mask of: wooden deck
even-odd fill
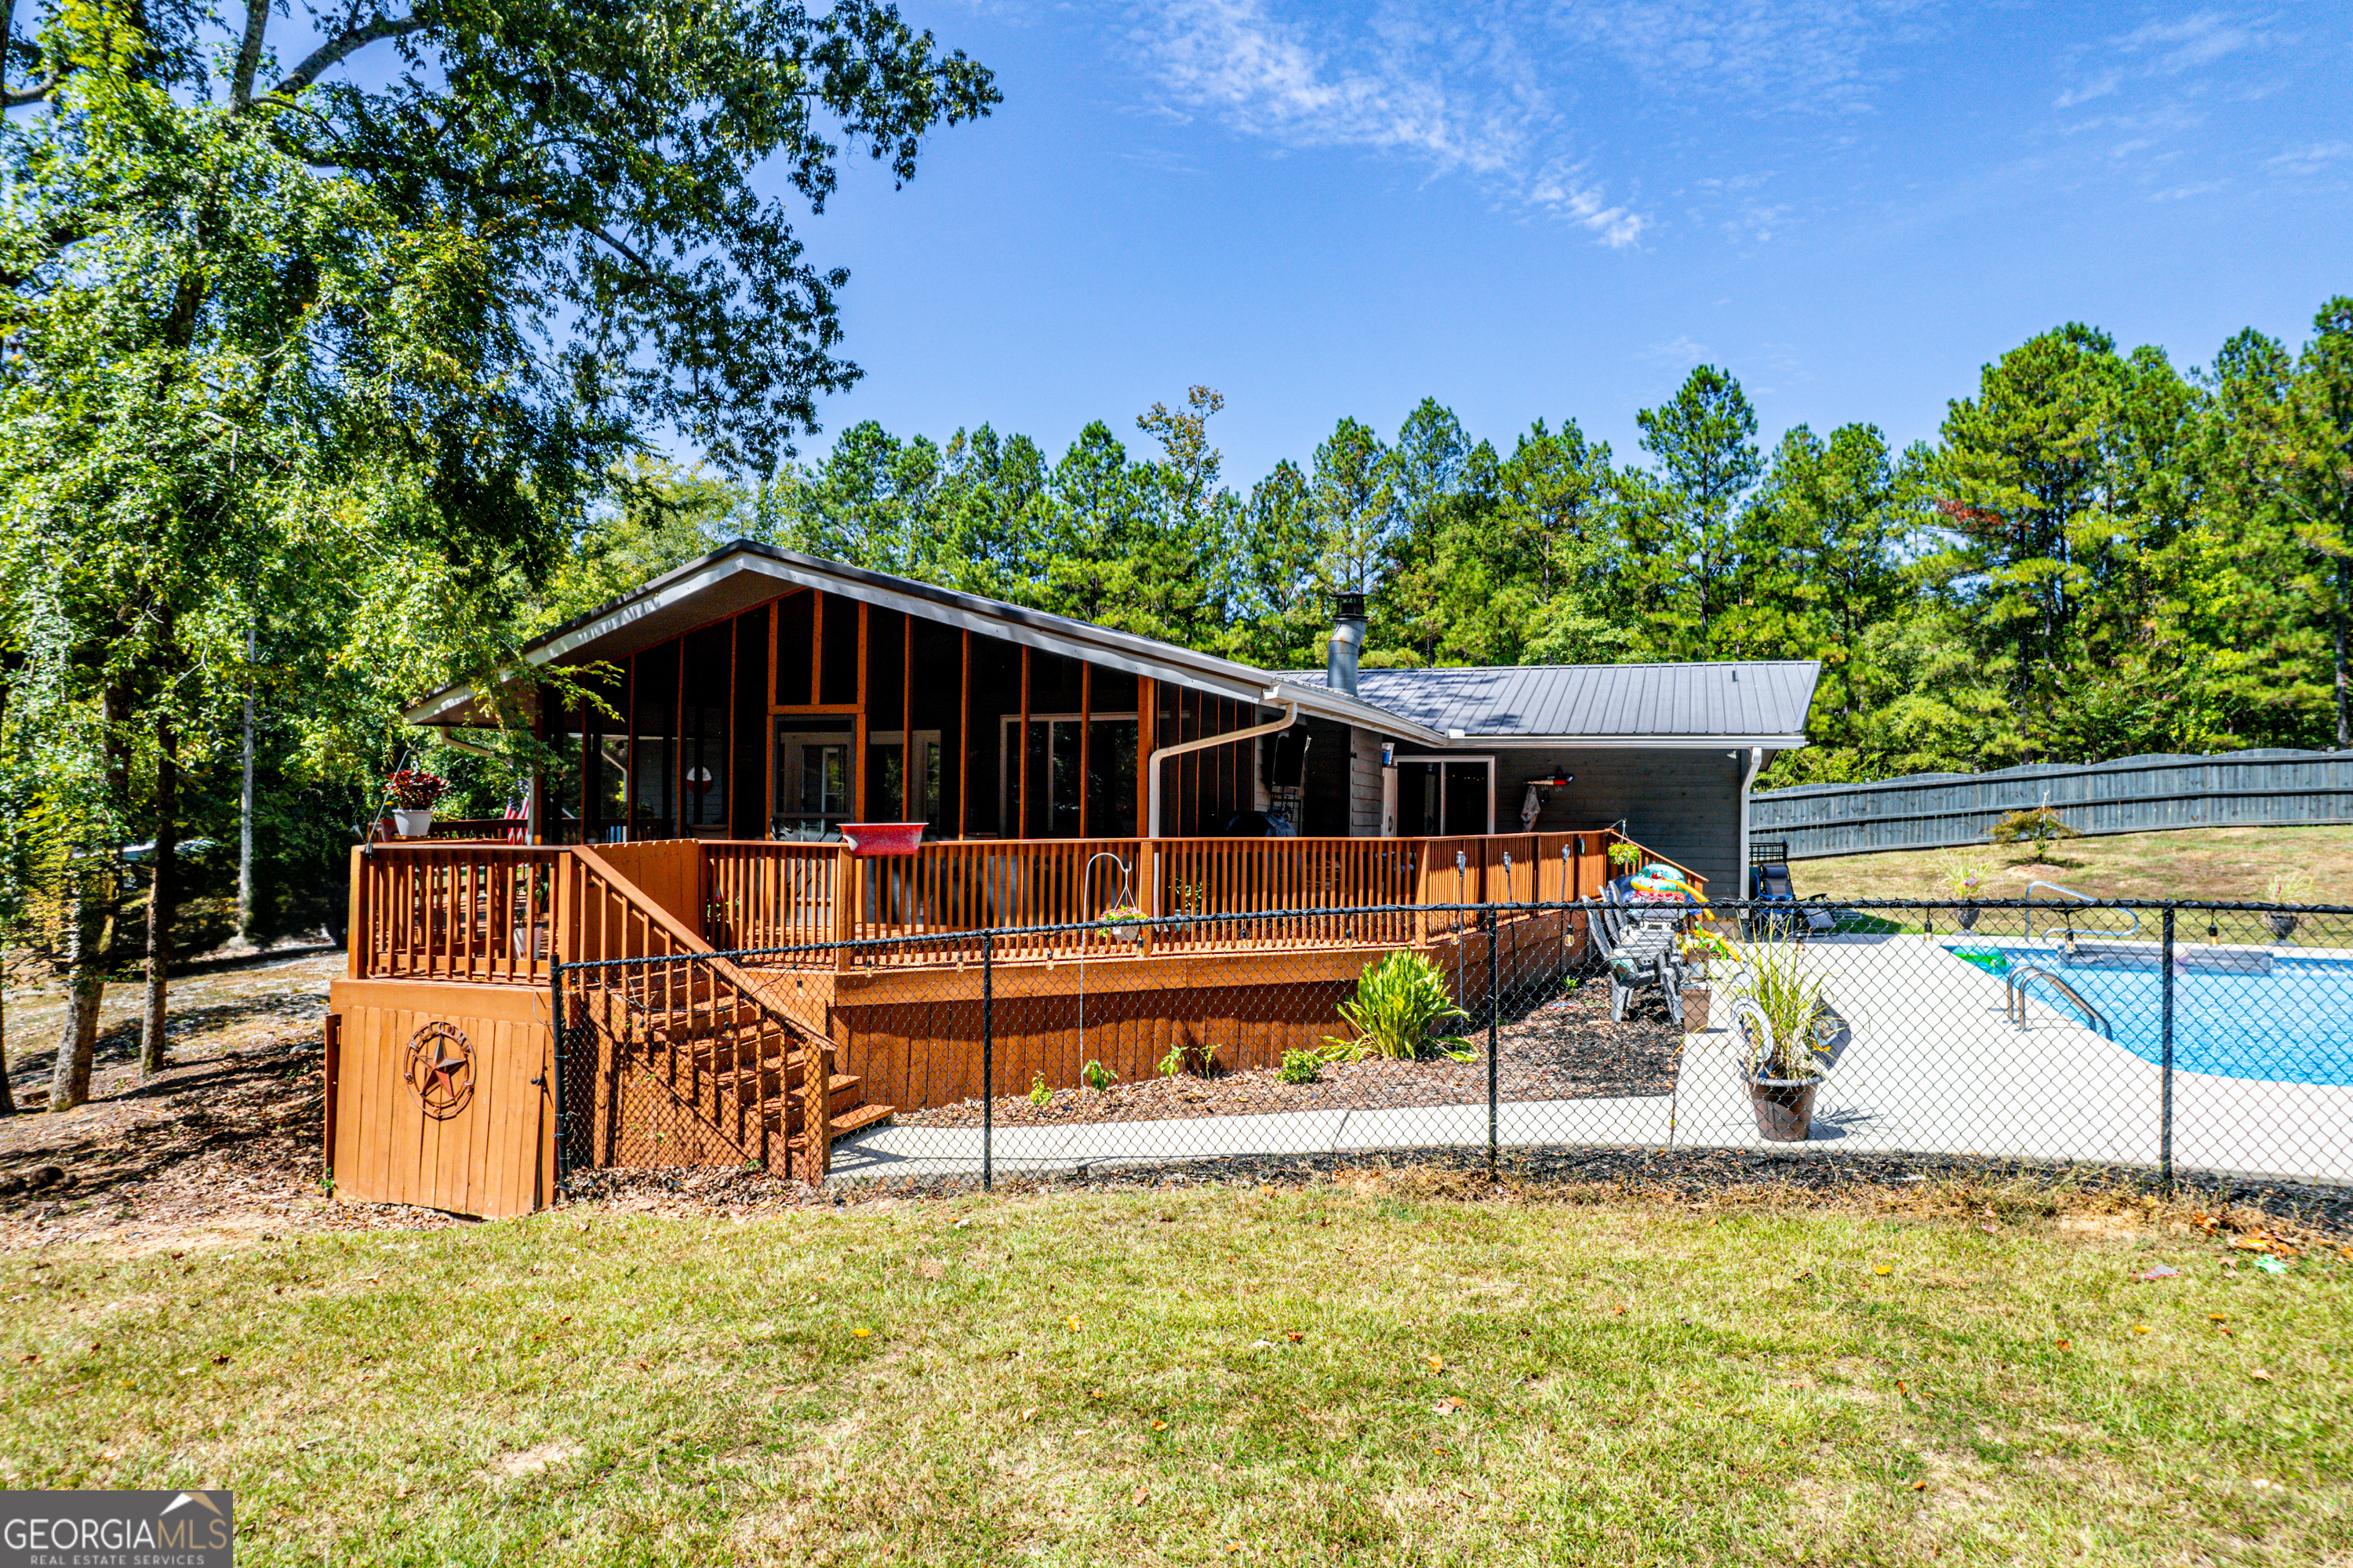
[[[1090,1060],[1130,1081],[1151,1075],[1172,1049],[1215,1046],[1220,1070],[1268,1066],[1342,1030],[1336,1010],[1366,967],[1388,951],[1420,950],[1457,978],[1457,1001],[1480,1006],[1487,964],[1477,905],[1556,903],[1597,896],[1610,873],[1610,831],[1455,839],[972,841],[924,845],[914,856],[865,859],[838,845],[681,840],[557,848],[471,840],[374,844],[353,853],[349,970],[330,999],[330,1150],[340,1192],[488,1213],[519,1213],[545,1201],[559,1163],[552,1019],[560,991],[567,1021],[565,1156],[588,1165],[758,1164],[821,1181],[832,1139],[902,1110],[950,1105],[983,1092],[981,932],[991,932],[990,1082],[997,1095],[1076,1085]],[[1497,917],[1500,960],[1517,981],[1566,966],[1585,938],[1577,915],[1507,909]],[[1138,933],[1084,926],[1125,903],[1164,921]],[[461,1104],[447,1103],[458,1057],[470,1086]]]

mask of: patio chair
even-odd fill
[[[1759,863],[1751,867],[1749,894],[1752,903],[1745,922],[1748,936],[1809,936],[1833,932],[1839,924],[1825,895],[1818,894],[1802,901],[1795,895],[1787,863]]]
[[[1682,992],[1685,973],[1680,949],[1680,925],[1687,911],[1679,904],[1630,902],[1620,878],[1607,885],[1599,917],[1601,955],[1608,968],[1610,990],[1610,1016],[1613,1022],[1623,1021],[1637,990],[1659,987],[1671,1021],[1680,1026],[1683,1021]]]

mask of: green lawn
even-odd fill
[[[234,1487],[248,1563],[1778,1563],[2352,1562],[2353,1263],[2324,1247],[2274,1273],[2150,1212],[1892,1218],[1854,1212],[1461,1201],[1345,1181],[1296,1189],[1071,1193],[705,1218],[580,1209],[445,1232],[285,1235],[242,1251],[129,1255],[84,1245],[0,1256],[6,1361],[0,1485]],[[2162,1260],[2182,1276],[2147,1285],[2132,1276]]]
[[[1984,897],[2024,898],[2033,879],[2050,880],[2096,897],[2247,901],[2264,900],[2274,875],[2302,871],[2313,879],[2313,893],[2302,902],[2353,904],[2353,826],[2315,827],[2204,828],[2074,839],[2054,844],[2051,863],[2035,863],[2028,847],[1982,845],[1953,850],[1899,851],[1794,862],[1792,881],[1800,896],[1824,892],[1835,899],[1947,899],[1936,878],[1939,866],[1957,861],[1974,862],[1988,874]]]

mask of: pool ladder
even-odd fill
[[[2019,1030],[2028,1027],[2026,1014],[2026,987],[2039,978],[2084,1012],[2093,1027],[2112,1042],[2116,1039],[2113,1026],[2105,1015],[2059,976],[2042,967],[2029,965],[2013,970],[2006,979],[2005,1013]]]
[[[2073,926],[2071,910],[2063,906],[2060,911],[2067,944],[2072,947],[2077,936],[2127,938],[2137,935],[2141,922],[2137,909],[2126,911],[2131,922],[2126,927],[2088,929],[2079,933]],[[2092,896],[2048,881],[2037,880],[2029,883],[2025,896],[2031,902],[2037,888],[2046,889],[2072,900],[2093,905],[2099,902]],[[2042,935],[2047,937],[2052,934],[2052,928],[2047,927]]]

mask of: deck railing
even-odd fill
[[[498,983],[544,983],[548,976],[553,878],[567,853],[558,848],[459,841],[379,845],[353,853],[349,969],[353,978],[438,979]]]
[[[1040,935],[1033,928],[1100,920],[1127,906],[1160,921],[1142,939],[1145,953],[1244,951],[1273,947],[1388,947],[1451,940],[1477,917],[1448,906],[1574,901],[1595,896],[1614,873],[1609,846],[1630,841],[1607,827],[1578,832],[1417,839],[1113,839],[954,842],[923,844],[913,855],[860,858],[842,844],[677,840],[604,846],[576,855],[630,885],[628,898],[591,897],[593,878],[559,926],[555,948],[567,961],[659,953],[683,930],[705,951],[826,948],[812,963],[843,969],[912,962],[919,950],[951,959],[955,936],[1025,928],[997,953],[1008,960],[1102,948],[1101,936],[1081,931]],[[354,859],[353,975],[539,983],[547,978],[552,870],[576,856],[570,849],[463,842],[375,844]],[[1184,921],[1180,917],[1280,912],[1290,919]],[[1330,919],[1298,918],[1296,911],[1335,910]]]

